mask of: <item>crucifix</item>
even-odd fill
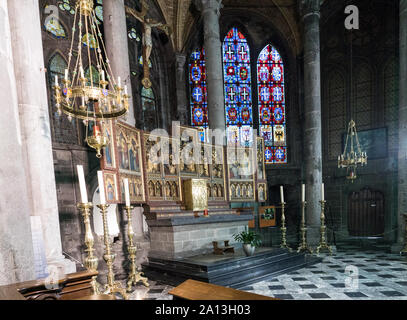
[[[170,26],[166,24],[160,23],[150,18],[145,17],[149,8],[145,0],[141,0],[142,8],[140,12],[137,11],[132,8],[125,6],[126,12],[141,22],[143,26],[142,44],[143,44],[143,73],[142,85],[147,89],[151,87],[152,85],[150,78],[149,63],[149,59],[151,54],[152,48],[152,38],[151,36],[152,28],[158,28],[164,31],[168,37],[171,32]]]

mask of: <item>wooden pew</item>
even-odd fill
[[[173,295],[173,300],[280,300],[278,299],[269,297],[247,292],[242,291],[217,285],[211,284],[189,279],[170,291],[169,294]]]

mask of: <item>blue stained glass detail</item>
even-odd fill
[[[191,117],[191,125],[200,129],[204,129],[208,128],[207,94],[206,87],[206,76],[205,57],[205,53],[203,48],[193,51],[190,56],[189,71],[190,99]],[[205,142],[205,130],[200,131],[200,135],[201,141]]]
[[[285,95],[284,72],[284,65],[280,54],[277,49],[270,45],[266,45],[258,56],[257,67],[258,96],[259,108],[259,123],[260,135],[264,138],[265,148],[265,160],[266,164],[287,163],[286,121],[285,110]]]
[[[253,142],[253,118],[252,103],[251,82],[250,49],[246,39],[242,33],[236,28],[232,28],[228,33],[225,38],[222,45],[224,81],[225,109],[228,140],[228,144],[239,144],[243,146],[252,146]]]

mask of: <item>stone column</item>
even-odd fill
[[[176,53],[176,84],[177,106],[178,121],[180,121],[181,125],[188,125],[188,121],[189,115],[188,106],[187,93],[186,89],[187,87],[186,82],[187,80],[185,76],[186,74],[185,66],[186,60],[186,54]]]
[[[399,70],[400,74],[399,83],[399,140],[398,163],[398,228],[397,243],[392,247],[393,251],[398,252],[402,249],[404,242],[405,226],[403,214],[407,214],[407,0],[400,0],[400,11],[399,26],[400,24],[399,53]]]
[[[226,126],[224,104],[224,94],[222,56],[221,43],[219,27],[219,20],[220,10],[222,7],[221,0],[196,0],[196,3],[202,14],[204,26],[204,41],[206,72],[207,90],[208,110],[208,120],[210,129],[216,129],[225,130]]]
[[[131,97],[129,103],[129,110],[127,116],[126,122],[134,127],[135,121],[134,98],[132,94],[128,45],[128,37],[124,4],[124,0],[103,0],[104,33],[104,37],[108,59],[109,59],[113,74],[116,78],[120,76],[122,81],[122,85],[127,85],[128,93]]]
[[[24,0],[18,1],[8,0],[10,25],[19,108],[26,178],[25,182],[28,188],[28,196],[32,215],[41,217],[47,262],[48,266],[53,265],[57,266],[60,272],[65,273],[76,272],[75,263],[64,258],[62,251],[58,207],[57,200],[49,116],[42,41],[39,2],[35,0]]]
[[[320,57],[320,32],[319,28],[320,16],[320,0],[303,0],[304,43],[304,113],[305,117],[304,134],[304,153],[306,184],[307,218],[308,236],[308,240],[311,245],[318,243],[319,238],[320,216],[321,185],[322,183],[322,145],[321,94]]]
[[[0,3],[0,56],[0,77],[1,81],[0,100],[1,111],[0,116],[0,136],[2,137],[0,157],[0,185],[1,189],[0,196],[0,285],[5,285],[17,282],[35,279],[34,260],[30,222],[30,206],[27,188],[22,145],[23,141],[20,129],[20,123],[18,111],[18,105],[13,64],[13,59],[7,1],[3,0]]]

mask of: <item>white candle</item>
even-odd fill
[[[65,69],[65,80],[68,80],[68,69]]]
[[[105,81],[105,73],[103,69],[101,72],[102,81]]]
[[[321,198],[323,202],[324,200],[324,183],[322,183],[321,188]]]
[[[124,92],[126,96],[128,92],[127,89],[127,85],[124,86]]]
[[[82,66],[81,65],[80,70],[81,78],[84,78],[84,71]]]
[[[104,186],[103,171],[99,171],[97,172],[98,176],[99,191],[100,197],[100,204],[104,205],[106,202]]]
[[[118,87],[122,86],[121,85],[121,79],[122,78],[118,77]]]
[[[83,167],[82,165],[77,165],[77,170],[78,174],[79,184],[81,196],[81,202],[84,203],[88,203],[88,201],[86,187],[84,174]]]
[[[284,203],[284,195],[283,186],[280,186],[280,191],[281,203]]]
[[[305,184],[302,184],[302,202],[305,202]]]
[[[55,75],[55,86],[56,86],[60,85],[58,83],[58,77],[59,76]]]
[[[130,206],[130,202],[129,187],[129,183],[127,178],[125,178],[124,181],[125,197],[126,206],[128,207]]]
[[[82,106],[85,106],[85,98],[84,97],[80,98],[82,99]]]

